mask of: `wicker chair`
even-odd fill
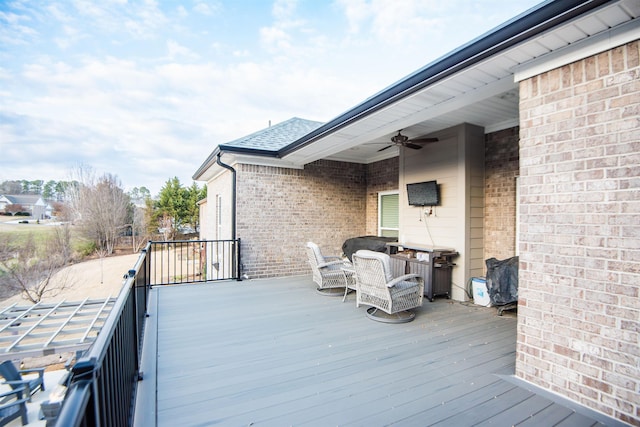
[[[367,315],[374,320],[390,323],[401,323],[408,322],[414,319],[415,313],[406,310],[422,306],[424,290],[424,279],[416,274],[407,274],[394,278],[392,272],[389,255],[383,253],[366,250],[359,250],[352,257],[355,274],[357,292],[356,301],[357,307],[361,304],[371,306],[367,311]]]
[[[323,256],[318,245],[312,242],[307,242],[306,249],[309,263],[311,267],[313,276],[313,280],[318,286],[317,291],[323,295],[342,296],[344,291],[345,297],[349,287],[353,288],[351,273],[342,269],[344,268],[348,269],[352,267],[351,263],[337,256]]]

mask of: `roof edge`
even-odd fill
[[[440,58],[369,98],[299,139],[279,150],[278,155],[284,157],[346,126],[383,108],[396,101],[498,53],[609,2],[614,0],[549,0],[528,10]]]
[[[214,164],[216,163],[216,158],[221,149],[217,145],[212,152],[192,176],[193,181],[198,181],[201,176]]]
[[[219,155],[228,154],[237,154],[241,155],[243,154],[262,157],[273,158],[280,158],[277,151],[271,150],[264,150],[242,147],[238,147],[221,144],[220,143],[192,176],[193,181],[197,181],[213,166],[217,164],[216,159]]]

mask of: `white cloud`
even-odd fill
[[[438,10],[443,8],[436,1],[406,0],[399,2],[392,0],[338,0],[337,5],[342,9],[345,16],[348,21],[350,33],[354,35],[365,35],[369,32],[377,42],[398,46],[409,43],[415,40],[423,40],[425,34],[443,32],[442,21],[443,12]]]
[[[196,13],[207,16],[213,15],[220,7],[220,5],[216,3],[197,2],[194,6],[193,9]]]
[[[296,10],[297,4],[297,0],[276,0],[272,8],[272,13],[275,19],[280,22],[286,22],[290,20],[293,16]]]
[[[296,16],[298,0],[276,0],[272,8],[272,15],[274,20],[271,26],[260,28],[261,45],[272,53],[280,53],[293,54],[294,44],[294,40],[296,40],[296,44],[301,45],[307,41],[300,33],[305,31],[306,21]]]
[[[177,57],[181,57],[191,59],[196,59],[200,57],[188,48],[179,44],[179,43],[173,40],[167,40],[167,47],[168,55],[169,59],[173,60],[177,58]]]
[[[179,5],[176,10],[177,10],[177,14],[182,18],[186,18],[189,15],[187,10],[186,9],[183,5]]]
[[[246,50],[237,50],[232,52],[232,55],[237,58],[246,58],[250,57],[251,54],[250,51],[245,49]]]
[[[154,37],[158,31],[163,30],[169,20],[163,13],[156,2],[152,1],[137,2],[130,4],[126,1],[108,2],[96,2],[92,0],[74,0],[73,5],[76,10],[68,12],[78,16],[77,22],[82,21],[94,31],[97,29],[113,36],[121,36],[123,29],[130,36],[143,39]]]
[[[83,33],[74,26],[70,25],[64,25],[62,29],[62,33],[64,34],[64,37],[55,37],[54,41],[60,49],[67,49],[74,44],[84,37]]]
[[[395,2],[388,0],[378,0],[373,2],[372,7],[373,18],[372,23],[372,31],[378,39],[394,45],[399,45],[410,41],[423,39],[425,34],[442,32],[442,18],[433,12],[432,2],[417,1],[417,0],[399,2]]]
[[[270,9],[259,3],[261,13],[244,10],[232,3],[206,3],[208,10],[188,9],[172,3],[79,1],[54,3],[43,0],[43,7],[32,7],[28,1],[20,9],[0,11],[0,40],[13,39],[0,54],[0,143],[4,161],[0,179],[64,179],[73,164],[88,163],[101,172],[115,173],[129,187],[144,185],[156,192],[170,176],[177,176],[185,183],[217,144],[235,139],[294,116],[323,121],[332,118],[429,61],[436,48],[447,51],[471,39],[454,40],[464,24],[456,22],[462,15],[476,13],[469,0],[448,2],[365,0],[340,0],[336,7],[326,7],[314,2],[276,1]],[[448,9],[445,15],[435,7]],[[459,20],[469,23],[470,15]]]
[[[346,19],[347,17],[349,32],[352,34],[356,34],[360,32],[364,21],[370,18],[371,14],[371,9],[366,0],[337,0],[336,3],[339,7],[343,9]]]
[[[28,23],[31,19],[29,16],[12,13],[0,12],[0,45],[8,46],[13,45],[26,45],[38,36],[38,31],[28,25]]]
[[[275,27],[265,27],[260,29],[261,40],[264,47],[272,52],[276,52],[284,50],[288,50],[292,47],[290,42],[291,38],[289,34],[281,28],[273,26]]]

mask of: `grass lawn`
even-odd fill
[[[30,234],[33,238],[35,243],[38,247],[42,247],[49,238],[54,235],[60,223],[49,220],[43,220],[39,222],[35,219],[28,217],[16,217],[0,216],[0,235],[10,235],[15,237],[18,242],[26,241]],[[74,227],[71,227],[71,245],[74,251],[82,253],[87,245],[87,242],[82,238]],[[28,223],[21,223],[18,221],[28,221]]]
[[[0,216],[0,234],[10,234],[16,236],[17,239],[25,241],[30,233],[33,237],[37,245],[44,242],[47,238],[55,233],[55,227],[47,224],[47,222],[38,223],[35,219],[28,217],[10,217]],[[29,224],[18,223],[18,221],[29,221]]]

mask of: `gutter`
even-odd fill
[[[534,37],[614,0],[549,0],[508,21],[491,31],[475,39],[408,76],[404,79],[382,91],[278,151],[278,157],[282,158],[302,148],[384,108],[414,93],[520,43]]]
[[[280,157],[277,151],[256,149],[241,147],[237,147],[221,144],[220,143],[192,176],[192,179],[197,181],[214,163],[222,166],[217,160],[223,153],[236,154],[242,154],[265,157],[276,158]]]
[[[218,151],[216,159],[216,163],[220,166],[230,171],[232,175],[232,190],[231,213],[231,231],[232,229],[231,238],[232,240],[236,240],[236,194],[237,190],[236,183],[236,170],[231,166],[226,164],[221,161],[221,157],[222,153]]]

